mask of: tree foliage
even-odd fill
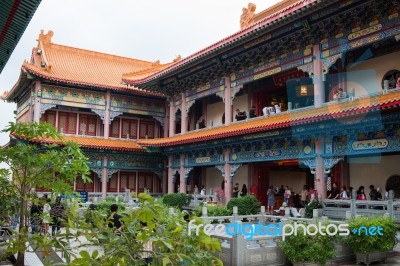
[[[9,145],[0,148],[0,162],[7,164],[9,168],[1,170],[3,180],[6,178],[4,173],[9,172],[12,176],[12,184],[19,207],[18,213],[19,217],[19,230],[16,235],[9,243],[9,252],[16,253],[18,252],[17,265],[23,265],[24,254],[26,249],[26,245],[29,223],[29,205],[35,193],[35,188],[42,188],[58,194],[70,192],[72,184],[77,176],[81,176],[84,181],[91,181],[88,177],[89,169],[87,165],[87,159],[77,144],[73,142],[64,142],[61,136],[52,125],[45,123],[16,123],[10,122],[8,127],[2,131],[9,133],[12,140]],[[5,183],[2,181],[2,191]],[[54,144],[45,144],[50,142]]]

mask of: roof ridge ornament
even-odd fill
[[[242,14],[240,18],[240,28],[241,30],[248,27],[253,24],[254,24],[254,20],[256,8],[256,5],[250,2],[248,5],[248,8],[243,8],[242,10]]]
[[[38,42],[42,42],[44,44],[50,44],[51,42],[51,38],[53,37],[54,33],[52,30],[50,30],[46,33],[48,34],[44,34],[44,30],[41,30],[40,35],[39,33],[39,38],[37,40]]]
[[[182,59],[181,55],[178,54],[174,60],[172,61],[175,63],[181,61]]]

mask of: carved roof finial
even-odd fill
[[[41,43],[47,44],[51,43],[51,38],[52,38],[54,34],[53,31],[49,30],[47,34],[44,34],[44,30],[41,30],[40,35],[39,33],[39,38],[36,40],[39,42],[43,42]]]
[[[252,3],[248,3],[248,8],[243,8],[242,11],[243,11],[241,16],[240,19],[240,25],[241,29],[243,29],[253,24],[254,23],[254,19],[256,7],[256,5]]]
[[[172,61],[175,63],[181,61],[182,58],[181,55],[177,55],[175,59]]]
[[[154,62],[153,61],[152,66],[156,66],[160,65],[160,60],[158,60]]]

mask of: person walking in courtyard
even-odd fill
[[[243,185],[240,193],[241,198],[242,197],[246,196],[248,191],[247,192],[247,187],[244,183]]]
[[[60,231],[61,223],[61,219],[63,215],[64,211],[64,207],[62,203],[61,202],[61,197],[58,196],[55,203],[51,209],[50,213],[52,220],[52,235],[55,235],[57,231],[58,232]]]
[[[268,190],[267,193],[268,200],[267,205],[267,214],[271,214],[273,213],[273,209],[275,204],[275,196],[277,192],[274,189],[272,185],[271,185]]]
[[[43,205],[42,218],[43,216],[42,223],[43,233],[46,233],[46,235],[49,231],[49,226],[51,219],[50,215],[51,207],[49,203],[50,199],[47,198],[47,195],[45,195],[43,199]]]

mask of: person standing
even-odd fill
[[[123,227],[122,221],[121,220],[122,216],[118,213],[118,205],[116,204],[112,204],[110,207],[111,214],[109,218],[108,228],[115,228],[115,230],[119,232],[122,231]]]
[[[275,196],[276,192],[273,187],[272,185],[271,185],[268,190],[267,193],[268,200],[267,205],[267,214],[271,214],[273,213],[273,209],[275,204]]]
[[[374,187],[374,185],[370,185],[370,190],[369,197],[370,195],[370,200],[377,200],[376,193],[377,195],[377,191]]]
[[[44,233],[48,233],[49,231],[49,226],[51,219],[50,215],[51,207],[49,203],[50,201],[51,200],[47,198],[47,195],[45,195],[43,199],[43,205],[42,220],[42,224]]]
[[[61,219],[64,211],[64,207],[62,203],[61,202],[61,197],[58,196],[55,203],[51,209],[50,214],[51,214],[52,222],[52,235],[55,235],[55,233],[60,231],[61,223]]]
[[[244,184],[243,183],[242,189],[240,193],[241,198],[242,197],[246,196],[248,191],[247,190],[247,186]]]
[[[249,118],[253,118],[256,117],[256,113],[255,106],[252,106],[250,110],[249,111]]]
[[[337,184],[338,183],[334,182],[330,193],[327,198],[330,199],[338,199],[340,195],[337,185]]]
[[[284,199],[287,205],[289,205],[289,201],[291,196],[291,191],[287,185],[286,188],[286,189],[284,193]]]
[[[304,184],[303,189],[301,192],[301,202],[304,208],[307,204],[307,196],[308,192],[306,184],[305,186]]]
[[[202,196],[206,195],[206,190],[204,185],[203,185],[200,192],[200,195],[204,195]]]
[[[237,198],[239,194],[239,183],[236,183],[234,187],[233,188],[233,193],[232,197]]]
[[[346,186],[344,186],[343,185],[342,190],[340,194],[340,199],[345,200],[347,200],[348,199],[347,190]]]

